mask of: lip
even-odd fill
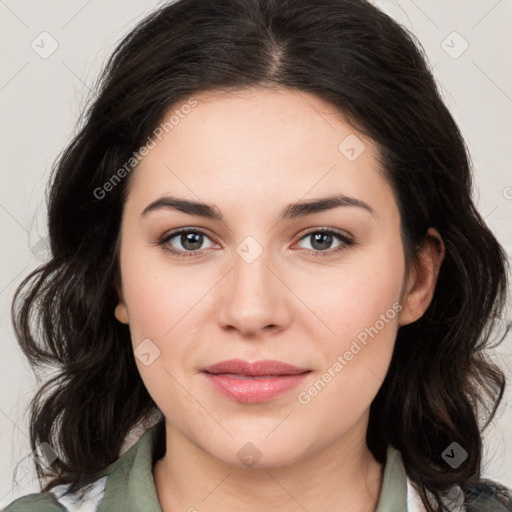
[[[270,359],[256,361],[251,363],[240,359],[232,359],[217,363],[202,369],[202,371],[212,374],[233,374],[249,376],[268,376],[291,375],[301,374],[308,371],[308,369],[300,368],[293,365],[275,360],[268,360]]]
[[[242,403],[260,403],[272,400],[298,386],[312,370],[302,369],[292,365],[273,360],[262,360],[251,363],[238,359],[220,362],[203,369],[203,373],[216,391],[229,398]]]

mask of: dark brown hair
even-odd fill
[[[429,511],[445,510],[440,499],[453,484],[465,486],[480,477],[482,452],[481,429],[493,417],[503,393],[504,375],[485,355],[496,321],[501,317],[506,299],[506,254],[472,203],[471,170],[467,150],[457,126],[441,98],[420,46],[410,33],[365,0],[180,0],[155,10],[118,45],[101,76],[97,95],[84,115],[79,132],[55,164],[48,201],[51,259],[25,279],[18,289],[13,304],[13,319],[19,344],[35,368],[50,366],[58,371],[38,392],[31,405],[31,446],[47,442],[57,449],[59,458],[45,471],[38,467],[38,474],[48,478],[44,491],[63,483],[71,483],[71,492],[94,480],[99,471],[118,458],[122,443],[132,428],[156,409],[137,371],[128,327],[115,321],[117,257],[117,241],[129,175],[99,197],[98,192],[147,140],[169,107],[202,91],[276,85],[315,95],[334,106],[355,128],[373,140],[379,149],[381,164],[394,191],[401,215],[401,231],[407,264],[411,266],[430,226],[437,228],[447,248],[433,299],[423,318],[399,329],[392,361],[383,384],[371,406],[367,443],[377,460],[383,463],[388,443],[400,450],[407,471]],[[468,459],[454,470],[440,456],[451,442],[458,442],[468,453]]]

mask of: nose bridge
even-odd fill
[[[224,325],[230,325],[242,331],[256,331],[269,325],[281,326],[288,321],[285,289],[274,274],[275,268],[279,266],[272,262],[272,253],[269,248],[265,248],[253,236],[248,236],[239,243],[233,256],[233,269],[223,285],[228,288],[223,295],[224,299],[220,307],[219,320]]]
[[[237,246],[233,261],[234,269],[232,280],[233,293],[241,294],[245,297],[254,294],[261,296],[270,292],[269,274],[271,273],[268,267],[271,265],[270,259],[270,251],[268,248],[264,249],[253,237],[248,237]]]

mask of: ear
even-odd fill
[[[126,306],[124,302],[121,302],[116,306],[115,311],[115,316],[118,321],[125,324],[128,324],[128,317],[127,310]]]
[[[418,262],[411,267],[407,280],[405,290],[402,296],[402,302],[403,308],[400,315],[400,325],[407,325],[417,320],[424,314],[431,302],[435,289],[440,268],[445,256],[445,249],[443,241],[437,230],[433,228],[429,228],[424,242],[418,254]]]
[[[126,305],[124,300],[121,283],[118,275],[117,274],[114,283],[119,298],[119,302],[115,309],[114,313],[117,320],[122,323],[128,324],[128,314]]]

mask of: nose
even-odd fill
[[[225,329],[235,329],[245,336],[257,336],[260,331],[279,331],[286,328],[291,320],[291,302],[293,298],[293,294],[286,285],[286,276],[282,275],[278,262],[273,262],[264,250],[254,261],[245,258],[236,253],[234,255],[233,268],[223,280],[219,291],[221,295],[217,316],[219,324]]]

